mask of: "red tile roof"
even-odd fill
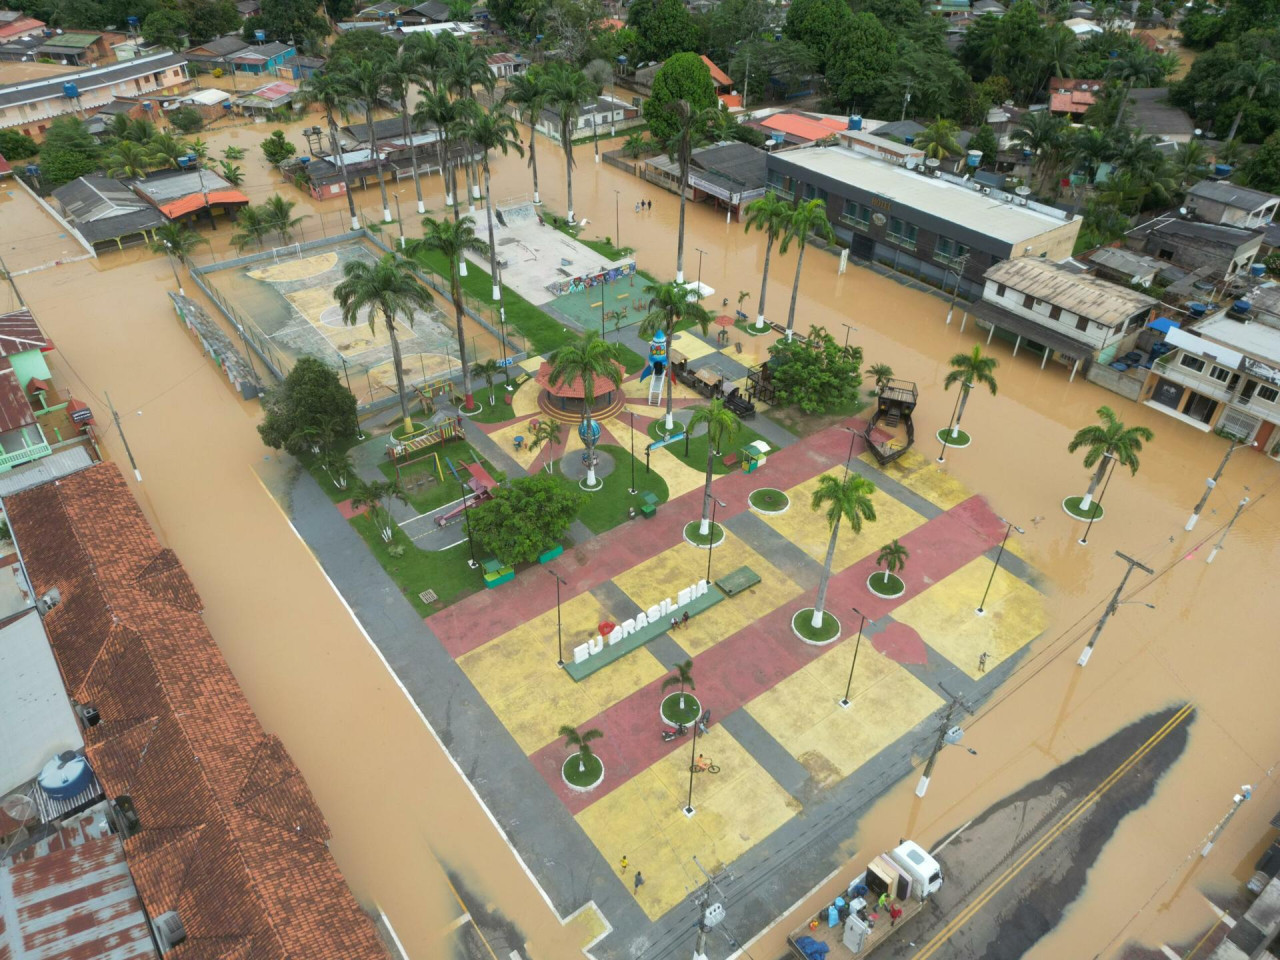
[[[803,141],[815,141],[824,139],[845,128],[845,126],[835,121],[831,123],[790,113],[781,112],[769,116],[760,121],[760,125],[772,130],[776,130],[796,137]]]
[[[1101,88],[1101,81],[1097,80],[1055,77],[1050,79],[1048,86],[1050,93],[1050,111],[1057,113],[1084,114],[1088,108],[1096,103],[1096,97]]]
[[[40,595],[56,587],[62,600],[45,618],[45,627],[71,697],[97,704],[102,722],[86,731],[87,754],[108,796],[131,795],[142,826],[124,845],[141,900],[152,917],[177,909],[188,936],[165,960],[325,958],[385,960],[386,954],[369,919],[362,913],[327,849],[328,827],[302,777],[278,739],[263,730],[200,616],[201,600],[176,555],[160,545],[114,464],[102,463],[74,475],[5,498],[5,508],[32,584]]]
[[[31,33],[39,30],[45,26],[44,22],[34,18],[23,17],[0,27],[0,40]]]
[[[0,176],[12,175],[12,167],[4,156],[0,154]]]
[[[732,80],[726,73],[717,66],[705,55],[701,55],[701,59],[708,68],[713,82],[717,87],[724,86],[732,86]]]

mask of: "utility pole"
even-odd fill
[[[18,302],[19,306],[25,307],[26,305],[17,287],[16,282],[13,276],[6,267],[2,258],[0,258],[0,272],[8,281]]]
[[[722,902],[711,903],[711,894],[713,890],[721,896],[722,900],[727,899],[719,887],[717,882],[724,873],[714,875],[708,874],[694,855],[694,863],[707,879],[698,901],[700,914],[694,952],[692,960],[707,960],[706,953],[707,932],[725,919],[725,910]]]
[[[1239,501],[1235,512],[1223,532],[1218,542],[1213,548],[1206,562],[1212,563],[1217,554],[1223,547],[1226,537],[1246,505],[1250,502],[1250,498],[1246,496]]]
[[[1256,441],[1248,442],[1238,442],[1232,441],[1222,460],[1212,478],[1207,479],[1205,491],[1195,506],[1191,515],[1185,526],[1185,531],[1192,531],[1211,494],[1235,450],[1244,446],[1257,447]]]
[[[1127,582],[1135,567],[1142,570],[1149,575],[1153,575],[1155,571],[1140,562],[1116,550],[1115,555],[1125,561],[1128,566],[1114,594],[1099,620],[1094,632],[1080,656],[1077,662],[1078,666],[1083,667],[1087,665],[1097,641],[1109,617],[1114,614],[1120,603],[1120,598]],[[1149,608],[1154,609],[1154,605],[1146,604]]]
[[[935,743],[915,791],[917,797],[923,798],[926,794],[937,757],[943,747],[948,744],[959,744],[964,732],[960,727],[952,725],[951,720],[957,705],[972,715],[972,710],[959,695],[951,694],[940,686],[951,698],[939,729]],[[977,755],[977,751],[972,748],[966,747],[970,754]]]
[[[1241,805],[1251,797],[1252,787],[1246,784],[1241,786],[1240,791],[1233,796],[1233,806],[1212,831],[1201,851],[1201,857],[1206,858],[1212,849],[1217,838],[1238,811]]]
[[[118,414],[112,405],[108,394],[104,389],[104,395],[113,418],[127,455],[133,469],[137,482],[142,483],[142,477],[123,431],[120,419]]]

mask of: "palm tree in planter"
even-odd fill
[[[516,108],[518,117],[530,125],[529,163],[532,173],[534,205],[540,205],[536,156],[536,124],[548,102],[549,94],[548,83],[542,65],[534,65],[522,74],[517,74],[509,78],[503,100]]]
[[[488,388],[491,406],[495,405],[496,401],[493,388],[495,378],[503,369],[493,358],[484,361],[473,363],[470,374],[474,378],[483,378]]]
[[[404,434],[412,433],[412,422],[409,415],[401,353],[396,330],[397,315],[412,327],[417,310],[429,310],[434,302],[431,293],[414,275],[412,262],[394,253],[386,253],[374,265],[362,260],[351,260],[344,267],[344,279],[333,289],[334,298],[341,307],[344,324],[353,325],[359,321],[361,311],[366,311],[371,330],[376,328],[377,317],[381,314],[390,340],[394,370],[402,413]]]
[[[423,218],[424,237],[407,244],[407,254],[427,266],[426,255],[433,250],[443,255],[449,264],[450,297],[454,305],[460,365],[463,375],[464,408],[469,411],[475,409],[471,380],[471,371],[467,364],[464,318],[464,303],[460,278],[465,275],[462,266],[467,251],[483,256],[488,253],[488,245],[477,236],[474,229],[474,220],[468,216],[458,217],[455,208],[455,220],[437,220],[429,216]]]
[[[885,568],[880,572],[874,573],[869,577],[868,584],[871,590],[878,595],[892,597],[901,594],[905,589],[905,584],[899,576],[909,558],[909,551],[895,538],[891,543],[882,546],[877,556],[876,565]]]
[[[149,246],[152,252],[166,254],[170,261],[178,288],[179,295],[186,296],[174,262],[180,263],[188,269],[195,249],[200,244],[208,244],[207,240],[180,222],[169,222],[155,229],[152,234],[153,238]]]
[[[616,389],[620,389],[623,376],[620,345],[606,341],[593,329],[578,339],[560,348],[549,358],[551,362],[550,384],[570,384],[580,379],[584,395],[581,421],[578,430],[587,452],[588,473],[586,487],[593,490],[598,487],[595,472],[595,447],[600,435],[600,425],[591,417],[591,409],[596,399],[595,392],[597,380],[606,380]]]
[[[590,746],[591,742],[603,737],[603,732],[597,728],[581,731],[570,725],[563,725],[559,731],[559,736],[564,737],[566,748],[576,750],[577,768],[577,779],[584,781],[573,785],[580,786],[593,786],[603,777],[603,765]],[[568,758],[562,768],[567,780],[570,776],[569,765],[573,758]],[[592,776],[591,771],[599,770]]]
[[[959,353],[953,356],[950,361],[951,370],[944,379],[944,389],[949,389],[953,384],[960,383],[961,389],[958,412],[950,432],[951,441],[955,441],[960,435],[960,424],[970,392],[975,385],[984,384],[989,388],[991,395],[995,396],[999,387],[992,373],[998,365],[998,360],[993,357],[983,356],[980,345],[975,345],[970,353]]]
[[[678,163],[680,200],[677,237],[676,283],[684,283],[683,267],[685,231],[685,213],[688,183],[692,154],[695,149],[707,143],[710,135],[709,127],[717,111],[712,108],[697,109],[691,106],[688,101],[682,99],[669,104],[667,109],[675,115],[676,127],[669,139],[663,144],[670,159]]]
[[[665,711],[666,698],[664,696],[662,711],[663,719],[674,725],[690,723],[697,719],[700,712],[700,706],[695,699],[693,709],[689,710],[686,704],[685,690],[694,691],[696,687],[692,674],[693,660],[688,660],[673,665],[674,674],[665,678],[661,686],[663,692],[672,687],[679,687],[676,717],[668,717]]]
[[[1144,426],[1128,427],[1119,420],[1111,408],[1103,406],[1096,410],[1102,424],[1088,426],[1077,431],[1067,447],[1069,454],[1086,447],[1083,463],[1086,468],[1098,467],[1092,477],[1087,491],[1074,513],[1090,516],[1093,502],[1093,495],[1105,472],[1108,458],[1114,458],[1119,465],[1128,467],[1134,476],[1139,468],[1139,454],[1144,442],[1151,442],[1154,437],[1153,431]]]
[[[867,369],[867,373],[874,378],[876,394],[882,392],[894,375],[892,367],[887,364],[880,363],[871,366]]]
[[[352,507],[368,507],[370,517],[384,542],[390,544],[394,535],[393,519],[388,506],[390,500],[395,499],[407,505],[408,501],[404,492],[397,480],[361,482],[351,500]]]
[[[346,490],[354,472],[354,466],[350,455],[345,451],[330,447],[321,454],[319,462],[321,467],[329,477],[337,489]]]
[[[824,566],[810,623],[811,630],[820,631],[824,623],[824,609],[841,522],[846,519],[856,535],[861,532],[864,520],[876,521],[876,511],[870,499],[876,488],[869,480],[859,474],[849,472],[841,480],[831,475],[822,475],[811,500],[811,510],[817,512],[825,507],[827,522],[831,530]]]
[[[561,431],[563,424],[559,421],[548,418],[539,421],[538,425],[533,429],[528,444],[528,449],[531,454],[546,444],[551,452],[546,464],[547,473],[553,472],[554,462],[554,447],[561,443]]]
[[[695,299],[691,299],[688,289],[680,283],[653,283],[645,285],[644,294],[649,297],[647,314],[640,322],[638,334],[645,341],[651,340],[659,330],[664,331],[669,350],[674,337],[676,324],[684,320],[690,320],[697,323],[703,335],[707,335],[712,319],[711,314]],[[669,433],[673,428],[673,386],[668,382],[666,386],[667,406],[665,417],[665,428]]]
[[[765,327],[765,302],[771,254],[775,242],[779,236],[784,234],[795,211],[794,207],[789,201],[779,198],[771,189],[764,196],[749,203],[746,210],[745,230],[749,232],[754,229],[766,232],[766,247],[760,295],[757,308],[756,329],[761,330]]]
[[[572,185],[572,175],[574,166],[573,137],[577,123],[579,106],[597,95],[598,88],[582,71],[567,63],[556,61],[547,68],[548,94],[547,101],[556,114],[559,134],[566,162],[567,206],[567,220],[570,225],[575,223],[575,216]]]
[[[827,217],[825,201],[816,198],[799,203],[794,210],[779,248],[781,254],[785,254],[793,241],[798,244],[798,257],[786,328],[786,341],[792,340],[795,313],[805,249],[811,234],[826,243],[834,243],[835,233]]]
[[[700,537],[711,537],[711,512],[712,496],[711,487],[713,476],[714,458],[726,443],[731,443],[740,428],[740,419],[726,407],[722,398],[716,397],[705,406],[698,408],[692,415],[688,428],[690,436],[697,426],[705,424],[707,429],[707,454],[703,509],[699,529]]]

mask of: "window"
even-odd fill
[[[851,200],[845,200],[840,220],[847,225],[864,229],[869,228],[871,212],[870,208]]]
[[[1057,320],[1061,319],[1062,311],[1060,307],[1055,305],[1050,308],[1049,317],[1052,319]]]
[[[1035,298],[1029,294],[1024,294],[1023,303],[1024,308],[1031,309],[1033,308],[1036,302]]]
[[[806,184],[803,193],[804,200],[811,200],[816,198],[816,188],[810,184]]]
[[[891,217],[889,222],[888,237],[891,241],[903,247],[915,248],[917,239],[917,226],[909,224],[896,217]]]
[[[1197,372],[1203,372],[1205,365],[1203,360],[1193,355],[1187,354],[1182,354],[1179,359],[1181,365]]]
[[[1257,391],[1257,396],[1263,400],[1270,403],[1276,403],[1280,396],[1280,392],[1275,388],[1268,386],[1260,386]]]
[[[768,188],[774,191],[778,198],[786,200],[792,199],[794,195],[790,178],[784,176],[780,173],[776,171],[769,171],[767,175],[767,184]]]
[[[1210,368],[1210,377],[1221,382],[1227,382],[1230,377],[1230,371],[1220,366],[1215,365]]]
[[[934,258],[945,263],[949,263],[969,255],[969,248],[965,245],[946,237],[939,236],[935,246]]]
[[[1076,324],[1076,330],[1083,332],[1087,331],[1089,326],[1089,319],[1081,317]]]
[[[1002,298],[1006,295],[1006,286],[1003,284],[998,284],[997,286],[996,293],[997,297]]]

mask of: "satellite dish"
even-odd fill
[[[1188,212],[1187,207],[1183,206],[1179,208],[1179,212],[1181,215],[1186,216]]]
[[[931,169],[935,169],[940,165],[940,161],[936,158],[931,157],[925,160],[925,165]]]
[[[36,804],[29,796],[22,794],[12,794],[0,801],[0,809],[13,820],[23,823],[37,817],[38,811]]]
[[[1027,196],[1031,193],[1030,188],[1024,185],[1021,185],[1016,188],[1015,192],[1020,196]]]

